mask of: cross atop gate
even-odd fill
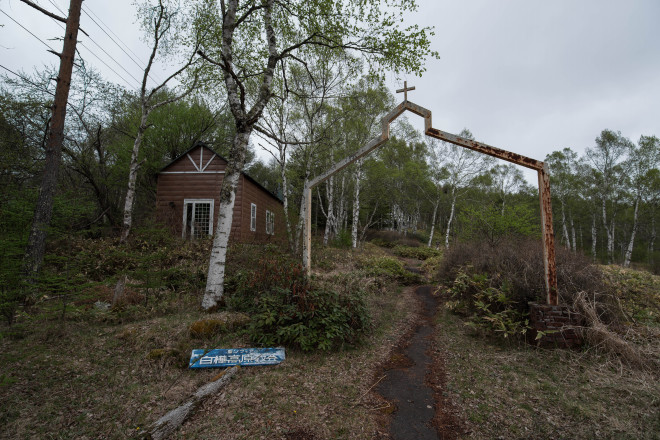
[[[407,96],[407,92],[415,90],[415,86],[413,86],[409,88],[407,86],[407,81],[404,81],[404,88],[402,89],[396,90],[396,93],[404,93],[404,101],[408,101]]]

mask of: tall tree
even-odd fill
[[[552,195],[560,202],[552,206],[559,206],[561,210],[561,216],[554,216],[561,219],[561,228],[563,240],[567,247],[575,251],[577,246],[572,213],[568,207],[570,199],[574,197],[579,190],[578,186],[577,169],[576,170],[578,154],[569,148],[564,148],[563,150],[553,152],[547,156],[545,161],[549,166],[551,174]],[[570,226],[571,234],[569,234],[569,224]],[[569,212],[567,221],[567,209]]]
[[[602,223],[607,236],[607,247],[608,263],[612,263],[614,258],[615,228],[618,203],[623,194],[624,172],[623,161],[632,144],[628,139],[622,136],[620,132],[615,132],[607,129],[602,131],[600,136],[596,138],[594,147],[587,149],[586,156],[592,166],[592,182],[599,197],[601,205]]]
[[[71,0],[68,14],[62,52],[58,55],[60,59],[60,65],[54,99],[46,146],[46,157],[40,191],[36,206],[31,229],[25,254],[24,270],[29,277],[33,277],[40,271],[45,251],[46,238],[52,215],[53,203],[57,182],[58,172],[61,160],[64,137],[64,129],[67,104],[74,61],[81,12],[82,0]]]
[[[657,194],[653,194],[654,190],[654,177],[660,164],[660,140],[654,136],[641,136],[638,146],[630,145],[629,157],[626,166],[631,185],[631,190],[630,194],[634,208],[633,221],[629,242],[625,252],[623,267],[629,267],[630,266],[635,239],[638,227],[638,216],[640,205],[644,200],[650,197],[657,197]]]
[[[449,248],[449,240],[451,229],[456,213],[456,206],[458,198],[468,189],[471,182],[486,170],[486,166],[491,162],[490,158],[484,155],[462,147],[451,144],[442,143],[438,147],[443,149],[442,155],[446,156],[447,182],[451,205],[449,217],[446,228],[445,241],[445,247]],[[468,139],[474,139],[474,137],[468,129],[463,129],[458,136]]]
[[[496,164],[489,171],[492,187],[501,202],[501,215],[504,215],[507,197],[517,192],[524,188],[526,184],[523,175],[518,166],[511,164]]]
[[[179,76],[193,64],[198,46],[194,47],[189,56],[182,66],[164,80],[148,91],[147,84],[157,54],[170,55],[176,24],[175,19],[177,12],[169,1],[166,5],[163,0],[158,0],[158,4],[153,6],[148,2],[142,3],[140,8],[147,32],[152,36],[152,49],[146,66],[144,70],[139,95],[139,100],[141,113],[140,120],[134,142],[129,170],[128,183],[124,205],[121,239],[122,243],[128,238],[132,225],[136,185],[139,163],[140,148],[145,133],[149,127],[149,115],[153,110],[181,99],[193,91],[197,82],[196,74],[191,84],[177,94],[170,95],[163,99],[159,93],[173,80]]]
[[[349,154],[363,147],[367,142],[380,133],[382,129],[380,125],[381,119],[393,104],[393,99],[378,77],[368,76],[361,79],[350,89],[347,96],[342,99],[339,105],[340,110],[345,116],[342,123],[342,132],[345,133],[346,151]],[[354,249],[358,244],[358,229],[360,221],[360,199],[362,183],[365,176],[364,169],[364,158],[357,161],[353,167],[353,193],[351,227],[351,244]]]
[[[427,247],[431,248],[435,232],[435,228],[438,211],[444,191],[444,187],[446,180],[449,176],[449,172],[445,164],[445,160],[444,149],[440,147],[437,140],[429,137],[427,139],[429,154],[428,160],[429,166],[429,177],[430,189],[425,191],[422,187],[422,191],[431,202],[433,207],[433,211],[431,221],[431,225]]]
[[[229,104],[237,128],[220,192],[219,212],[202,307],[207,310],[216,306],[223,296],[226,252],[238,179],[245,162],[245,154],[251,134],[273,94],[273,81],[277,67],[284,61],[304,64],[305,49],[319,47],[341,52],[357,51],[382,68],[400,71],[423,72],[423,60],[430,54],[428,35],[429,29],[414,26],[404,29],[399,28],[401,12],[416,8],[415,1],[340,0],[299,0],[284,2],[272,0],[250,1],[228,0],[199,0],[197,25],[206,29],[211,28],[213,37],[199,54],[219,68]]]

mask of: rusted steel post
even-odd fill
[[[304,188],[303,194],[304,200],[304,211],[303,244],[303,253],[302,257],[303,263],[303,268],[308,277],[311,273],[311,210],[312,190],[309,185]]]
[[[547,164],[543,164],[543,167],[538,170],[539,191],[541,215],[544,265],[547,297],[547,303],[550,305],[558,305],[558,298],[557,277],[555,257],[555,251],[550,188],[550,179],[549,170]]]
[[[309,276],[311,269],[311,193],[312,188],[347,166],[380,146],[389,139],[389,128],[391,123],[406,110],[425,118],[425,135],[448,142],[522,166],[533,169],[538,172],[542,230],[543,236],[543,253],[547,299],[549,305],[558,305],[558,298],[557,279],[555,259],[554,234],[553,230],[550,191],[549,171],[547,165],[540,161],[515,153],[504,150],[479,142],[462,138],[432,127],[431,112],[426,109],[408,101],[406,95],[404,101],[396,107],[382,119],[382,132],[354,154],[337,163],[324,173],[311,180],[304,190],[305,201],[304,206],[303,251],[303,263],[304,269]],[[411,90],[405,83],[402,92],[406,93]]]

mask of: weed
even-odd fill
[[[370,276],[387,278],[401,282],[402,284],[409,285],[415,284],[420,282],[420,277],[406,270],[402,262],[396,258],[383,256],[384,257],[370,257],[364,258],[358,261],[358,267],[364,270]]]
[[[442,252],[434,248],[424,247],[413,247],[400,245],[396,245],[392,250],[393,254],[406,258],[415,258],[419,260],[426,260],[430,258],[436,258],[442,255]]]
[[[354,345],[362,334],[370,328],[370,321],[362,289],[339,291],[312,286],[300,265],[282,258],[267,258],[260,261],[255,270],[242,272],[233,287],[233,292],[226,297],[229,308],[251,314],[252,320],[247,332],[253,341],[261,345],[286,345],[292,347],[298,347],[306,351],[317,349],[326,351],[339,348],[346,344]]]

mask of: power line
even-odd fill
[[[37,36],[9,15],[4,11],[0,10],[3,14],[9,18],[15,23],[22,28],[36,39],[39,41],[51,50],[51,51],[56,52],[54,49]]]
[[[141,81],[136,78],[120,63],[116,60],[99,44],[93,39],[90,36],[90,41],[91,41],[98,47],[113,61],[123,70],[134,80],[140,85]],[[91,49],[84,44],[85,43],[81,42],[81,45],[91,52]]]
[[[32,81],[27,77],[16,72],[10,69],[5,66],[0,64],[0,68],[1,68],[11,73],[23,81],[31,85],[41,92],[45,93],[54,97],[56,95],[50,91],[42,85],[40,85]],[[81,118],[80,114],[81,114],[80,110],[73,105],[69,100],[66,105],[78,115],[79,119]],[[101,119],[94,115],[90,111],[86,114],[95,122],[99,124],[103,124],[104,123]]]
[[[83,11],[110,39],[112,41],[129,57],[134,64],[142,70],[145,68],[135,59],[140,57],[134,53],[126,43],[125,44],[118,35],[112,31],[112,29],[101,19],[87,6],[83,6]],[[156,80],[162,82],[160,78],[156,75],[151,72],[148,76],[152,81],[156,82]],[[118,42],[119,40],[122,44],[133,56],[130,55]],[[98,22],[89,14],[91,13],[99,22]],[[113,35],[114,36],[110,36],[105,28]],[[105,27],[102,26],[98,23],[101,22]]]
[[[132,88],[134,86],[130,84],[128,80],[127,80],[117,72],[103,60],[91,50],[86,46],[83,45],[89,52],[92,55],[120,78],[130,87]]]
[[[130,83],[130,82],[120,75],[113,69],[87,46],[82,42],[79,44],[86,49],[95,57],[100,61],[107,67],[112,71],[130,87],[134,87]],[[142,83],[137,79],[128,71],[104,49],[93,39],[89,36],[88,38],[97,46],[113,61],[127,73],[134,80],[139,84]],[[56,19],[52,19],[60,28],[65,29]],[[51,4],[52,4],[59,10],[53,2],[49,0]]]
[[[52,92],[33,82],[29,79],[22,75],[17,73],[10,69],[0,64],[0,67],[13,74],[22,80],[32,85],[38,89],[52,96],[56,95]]]
[[[142,69],[142,66],[137,62],[133,56],[126,51],[122,46],[117,43],[117,41],[120,41],[127,47],[111,29],[103,22],[99,19],[108,29],[113,35],[112,36],[107,32],[105,28],[100,25],[85,9],[89,9],[84,7],[83,12],[106,34],[133,62],[137,66]],[[91,10],[89,11],[93,14]],[[138,56],[134,54],[136,57]]]
[[[3,11],[1,9],[0,12],[1,12],[13,21],[19,26],[29,33],[35,38],[51,50],[52,52],[57,53],[54,49],[42,40],[37,36],[16,20]],[[129,87],[133,87],[125,78],[120,75],[111,67],[104,61],[99,57],[90,49],[88,47],[81,43],[89,52],[108,68],[113,72],[126,83]],[[53,19],[62,29],[62,25]],[[120,64],[113,59],[118,65]]]
[[[61,13],[63,17],[65,17],[69,14],[65,14],[63,10],[55,3],[51,0],[48,1]]]

